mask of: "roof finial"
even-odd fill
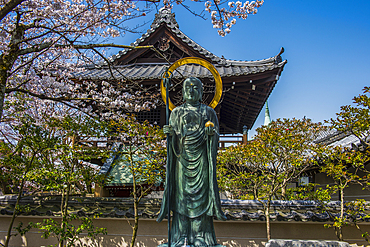
[[[264,125],[266,126],[270,124],[271,122],[271,120],[268,106],[268,102],[266,100],[265,106],[266,104],[265,112],[265,116]]]
[[[163,7],[159,9],[158,13],[163,15],[164,13],[164,15],[167,14],[171,14],[171,8],[168,7],[168,5],[167,5],[163,6]]]

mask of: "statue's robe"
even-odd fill
[[[174,214],[171,233],[171,240],[174,246],[181,241],[181,239],[187,238],[189,244],[193,244],[196,238],[203,239],[207,246],[217,246],[213,226],[213,215],[221,220],[225,220],[226,218],[221,209],[218,186],[216,176],[216,158],[218,146],[219,134],[219,126],[217,117],[215,111],[211,108],[203,104],[194,107],[186,103],[172,110],[169,123],[172,127],[175,133],[170,137],[169,154],[170,176],[166,176],[166,185],[160,213],[157,221],[161,222],[167,214],[168,208],[167,190],[170,190],[170,207]],[[205,129],[205,123],[209,121],[213,122],[215,131],[214,135],[207,135]]]

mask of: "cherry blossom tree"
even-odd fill
[[[95,115],[97,109],[102,109],[107,116],[121,107],[130,111],[147,109],[154,107],[155,101],[151,95],[146,95],[128,85],[135,84],[127,78],[115,80],[111,69],[112,81],[102,81],[96,82],[88,81],[79,78],[78,73],[84,70],[87,64],[98,66],[110,66],[110,60],[105,57],[104,49],[110,47],[139,49],[144,47],[133,47],[106,42],[112,39],[132,30],[125,25],[126,21],[146,15],[154,6],[158,7],[162,4],[167,8],[171,8],[173,3],[180,4],[187,8],[183,1],[155,0],[147,0],[144,5],[134,1],[108,0],[1,0],[0,6],[0,120],[3,116],[3,105],[6,100],[10,100],[14,92],[20,92],[37,98],[62,102],[73,108],[82,109],[85,113]],[[263,0],[241,3],[240,1],[232,2],[209,1],[205,2],[205,10],[210,13],[213,26],[218,29],[220,35],[225,36],[236,22],[236,18],[246,19],[249,14],[255,14],[258,8],[263,4]]]
[[[218,34],[223,37],[231,32],[231,27],[236,24],[237,19],[241,19],[245,20],[250,14],[254,15],[258,12],[258,8],[262,6],[265,0],[249,1],[244,2],[238,1],[226,1],[214,0],[210,1],[194,0],[190,0],[193,2],[200,3],[204,3],[205,8],[204,10],[210,14],[210,17],[213,28],[217,29]],[[203,12],[199,13],[194,12],[190,5],[184,2],[186,0],[163,0],[164,6],[166,8],[172,8],[173,4],[181,5],[195,15],[206,19],[206,17]]]
[[[223,37],[231,31],[231,27],[236,24],[236,18],[246,20],[249,14],[256,14],[258,10],[257,10],[264,2],[264,0],[251,1],[251,2],[247,1],[243,3],[240,1],[231,1],[227,3],[227,7],[223,7],[220,0],[215,0],[211,1],[205,1],[205,10],[211,14],[211,20],[214,28],[218,29],[218,34]]]
[[[73,108],[81,108],[81,99],[90,105],[82,110],[91,115],[94,105],[101,105],[108,109],[115,108],[122,106],[135,109],[149,108],[146,99],[121,86],[122,81],[115,81],[114,85],[110,82],[102,81],[98,83],[84,80],[77,77],[77,73],[82,71],[87,64],[96,64],[100,61],[108,61],[104,56],[104,47],[118,47],[127,48],[127,46],[103,43],[104,39],[116,37],[131,30],[123,25],[125,21],[145,15],[149,8],[141,9],[137,7],[135,3],[130,1],[102,0],[98,1],[62,0],[38,0],[34,1],[27,0],[20,3],[9,11],[2,19],[0,25],[0,46],[1,50],[0,57],[0,119],[3,114],[3,104],[6,99],[11,100],[12,93],[19,92],[41,99],[46,99],[64,103]],[[3,1],[0,11],[6,9],[10,4]]]

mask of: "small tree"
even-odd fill
[[[86,230],[89,236],[95,238],[96,234],[105,233],[105,229],[94,229],[92,219],[69,214],[68,211],[70,196],[77,192],[83,193],[90,188],[92,182],[98,182],[103,178],[98,175],[98,170],[84,161],[96,158],[104,159],[108,155],[108,151],[101,150],[96,147],[80,145],[79,140],[84,137],[94,137],[98,138],[105,134],[107,130],[106,124],[97,120],[84,115],[77,114],[73,116],[67,115],[61,118],[57,117],[50,117],[47,122],[49,127],[55,135],[59,136],[61,141],[57,144],[51,157],[55,168],[51,170],[45,170],[43,175],[50,179],[45,180],[43,177],[39,177],[37,181],[50,191],[57,191],[61,196],[61,224],[53,219],[47,219],[42,223],[38,223],[36,226],[44,231],[43,237],[54,236],[58,238],[59,246],[74,246],[79,234]],[[69,222],[76,219],[80,220],[81,225],[76,227]]]
[[[90,187],[92,182],[98,182],[97,170],[83,161],[94,158],[104,158],[109,153],[93,147],[84,146],[79,143],[81,137],[91,136],[98,137],[108,131],[105,123],[81,114],[80,112],[52,102],[40,101],[30,101],[20,98],[20,100],[7,108],[9,118],[4,127],[2,133],[5,140],[2,144],[4,156],[2,160],[5,167],[12,170],[12,184],[20,188],[17,200],[18,206],[26,181],[28,191],[33,192],[51,191],[61,195],[61,224],[53,219],[44,220],[44,222],[25,227],[29,230],[31,226],[43,229],[45,238],[51,235],[58,237],[59,246],[63,246],[67,240],[67,245],[72,246],[81,232],[85,229],[90,236],[104,232],[104,229],[93,229],[91,218],[73,216],[68,214],[68,203],[70,195],[77,192],[83,192]],[[8,245],[14,218],[19,211],[17,206],[10,225],[6,245]],[[79,219],[83,225],[76,227],[69,222],[74,219]],[[23,235],[27,231],[17,228]],[[38,107],[29,107],[32,103],[37,104]],[[10,147],[13,147],[14,151],[10,152]]]
[[[115,165],[125,166],[129,170],[133,188],[132,195],[134,207],[134,223],[128,222],[132,228],[132,238],[130,243],[130,247],[134,246],[137,234],[139,222],[139,204],[142,198],[150,192],[154,186],[159,186],[163,180],[166,153],[164,141],[165,137],[162,130],[155,126],[150,126],[146,120],[144,123],[138,123],[134,117],[135,116],[128,115],[127,117],[123,118],[119,121],[111,121],[112,132],[115,137],[122,141],[122,145],[116,154],[120,156]]]
[[[231,194],[232,199],[248,199],[259,200],[259,191],[263,184],[264,180],[261,175],[259,171],[253,166],[251,166],[246,163],[250,154],[248,149],[250,146],[249,144],[245,145],[230,146],[223,150],[220,150],[217,157],[218,167],[217,166],[218,180],[218,184],[221,190]]]
[[[370,184],[370,172],[366,165],[368,165],[370,161],[370,100],[369,96],[370,92],[370,87],[364,87],[363,93],[353,98],[354,105],[341,106],[341,111],[337,114],[337,118],[328,120],[328,123],[330,123],[332,128],[340,132],[351,134],[355,136],[359,140],[360,144],[358,145],[352,144],[351,147],[342,147],[334,153],[338,156],[337,159],[339,159],[346,163],[348,168],[350,166],[360,171],[366,175],[361,177],[361,179],[356,181],[366,188],[369,188]]]
[[[370,92],[370,87],[365,87],[363,90],[364,93],[358,96],[353,98],[354,105],[350,105],[342,106],[340,111],[335,119],[331,119],[327,122],[331,124],[331,128],[341,132],[353,135],[360,141],[360,145],[358,146],[354,144],[350,147],[344,147],[340,146],[332,147],[328,147],[328,152],[321,170],[334,180],[335,185],[334,187],[338,192],[340,196],[340,200],[341,204],[339,217],[334,217],[334,223],[328,226],[333,227],[337,236],[338,240],[343,240],[342,228],[346,225],[351,224],[350,219],[346,218],[344,214],[345,212],[344,189],[350,185],[356,183],[362,185],[365,189],[370,185],[369,180],[370,176],[370,172],[366,166],[370,160],[370,99],[368,95]],[[355,226],[359,228],[357,224]]]
[[[360,160],[356,152],[353,152],[349,150],[345,151],[342,147],[338,146],[332,148],[331,153],[324,159],[324,163],[321,167],[321,172],[323,172],[333,179],[334,183],[333,190],[339,193],[340,199],[340,217],[331,217],[335,220],[333,224],[326,225],[334,228],[338,240],[343,241],[343,236],[342,229],[348,222],[344,214],[345,208],[344,193],[344,189],[348,187],[352,183],[358,183],[360,180],[358,173],[362,165],[361,162],[361,157]]]
[[[21,211],[20,205],[20,201],[22,197],[27,183],[31,181],[33,177],[40,167],[51,169],[51,164],[45,156],[52,149],[57,142],[57,138],[50,137],[50,132],[35,124],[29,116],[25,116],[21,121],[20,125],[14,127],[18,134],[19,140],[15,143],[2,142],[0,145],[0,151],[2,155],[0,162],[1,168],[8,169],[8,174],[2,177],[12,181],[12,192],[18,191],[17,199],[10,223],[8,229],[5,245],[7,247],[11,237],[11,232],[15,218]],[[26,186],[29,190],[33,186]]]
[[[315,156],[323,152],[322,147],[313,142],[324,127],[318,123],[314,123],[309,119],[305,118],[301,120],[295,119],[286,119],[274,121],[268,125],[257,129],[257,134],[254,139],[241,148],[245,154],[242,159],[230,166],[231,170],[228,174],[235,180],[242,179],[242,181],[246,181],[243,185],[245,192],[258,191],[253,193],[253,198],[258,200],[263,204],[266,218],[266,228],[268,240],[271,239],[270,218],[270,204],[273,199],[285,199],[287,186],[296,179],[310,166],[318,162]],[[229,151],[219,153],[222,156],[229,154]],[[228,148],[231,151],[235,148]],[[233,166],[238,169],[232,169]]]

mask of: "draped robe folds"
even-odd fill
[[[216,176],[216,158],[218,146],[219,134],[219,127],[217,117],[215,111],[211,108],[203,104],[194,107],[186,103],[172,110],[169,122],[174,131],[174,135],[170,136],[169,154],[170,176],[166,175],[166,185],[160,213],[157,220],[159,223],[167,215],[168,205],[167,190],[170,190],[170,207],[172,211],[190,219],[194,219],[205,215],[209,217],[212,230],[213,232],[213,222],[211,217],[215,216],[220,220],[225,220],[226,218],[221,209],[218,186]],[[214,123],[215,135],[206,135],[205,124],[208,120]],[[175,217],[174,221],[179,218]],[[176,225],[175,221],[172,226]]]

